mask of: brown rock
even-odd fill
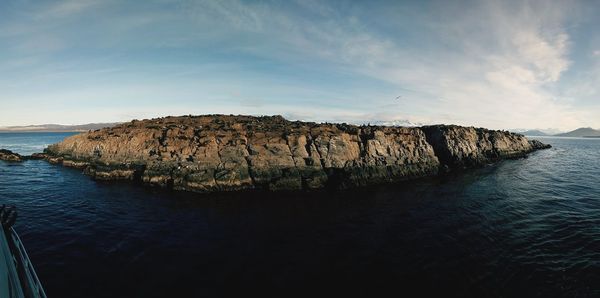
[[[282,116],[267,117],[209,115],[205,116],[170,117],[137,121],[73,136],[47,148],[48,161],[72,167],[85,168],[86,173],[97,179],[108,180],[137,180],[147,184],[198,192],[226,191],[257,188],[275,190],[288,190],[321,188],[327,186],[343,187],[390,182],[426,176],[436,175],[440,167],[468,167],[502,158],[521,156],[537,148],[522,136],[504,132],[454,126],[433,126],[421,128],[358,126],[343,124],[322,124],[286,121]]]
[[[450,168],[468,168],[488,163],[494,162],[500,159],[522,157],[528,153],[541,148],[533,146],[523,135],[502,131],[495,131],[482,128],[464,127],[452,125],[437,125],[421,127],[427,136],[427,140],[433,147],[441,163]]]
[[[20,162],[24,160],[24,157],[16,153],[11,152],[13,151],[2,149],[0,149],[0,160],[15,162]]]

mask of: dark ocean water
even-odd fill
[[[261,193],[253,192],[206,195],[172,192],[123,183],[97,183],[75,170],[50,165],[42,161],[11,163],[0,162],[0,201],[18,205],[20,216],[16,226],[50,297],[211,297],[237,294],[285,297],[306,295],[315,296],[397,296],[420,295],[492,297],[600,297],[600,139],[542,138],[555,148],[534,153],[525,159],[511,160],[465,173],[390,186],[349,190],[290,193]],[[65,134],[0,134],[0,146],[22,153],[31,153],[63,138]]]

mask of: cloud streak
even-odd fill
[[[0,69],[9,70],[15,75],[0,79],[0,86],[11,86],[0,100],[57,101],[66,94],[83,109],[101,102],[107,106],[132,98],[147,98],[147,112],[182,111],[236,113],[301,115],[305,120],[359,122],[391,121],[401,119],[427,123],[452,123],[499,128],[528,127],[554,127],[569,129],[584,125],[600,127],[594,113],[600,110],[594,100],[600,69],[587,61],[596,58],[599,46],[580,56],[586,29],[595,24],[581,13],[581,3],[566,1],[483,1],[407,3],[376,1],[371,5],[344,1],[323,3],[315,1],[280,2],[215,1],[148,1],[141,5],[89,0],[85,1],[58,1],[42,9],[31,6],[13,6],[11,15],[0,23],[0,39],[10,41],[12,47],[0,53]],[[11,116],[26,112],[15,108],[9,112],[0,112],[5,125],[26,124]],[[29,90],[19,90],[20,78],[39,78]],[[113,117],[107,108],[94,121]],[[62,114],[57,110],[52,122],[61,122]],[[154,91],[159,84],[161,92],[144,92],[143,87]],[[135,115],[135,109],[125,111],[119,114]],[[402,93],[403,101],[394,101]]]

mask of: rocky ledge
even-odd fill
[[[0,160],[16,162],[19,162],[24,160],[23,156],[20,155],[11,151],[3,149],[0,149]]]
[[[50,162],[82,169],[93,178],[101,180],[131,180],[175,189],[202,192],[225,191],[256,188],[274,190],[314,189],[328,186],[347,187],[392,182],[433,175],[443,172],[479,166],[505,158],[523,157],[528,153],[548,146],[536,141],[529,141],[522,135],[480,128],[440,125],[417,128],[349,125],[345,124],[321,124],[286,120],[280,116],[259,117],[243,116],[208,115],[198,116],[170,117],[132,122],[69,137],[60,143],[49,146],[45,152]]]
[[[0,149],[0,160],[14,162],[21,162],[27,160],[38,160],[45,159],[47,158],[46,154],[40,153],[34,153],[33,155],[25,156],[13,152],[9,150],[4,149]]]

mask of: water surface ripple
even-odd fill
[[[398,185],[350,190],[268,194],[251,192],[204,195],[163,191],[125,183],[97,183],[82,175],[79,171],[50,165],[42,161],[29,161],[21,164],[0,162],[0,201],[17,205],[21,213],[16,227],[26,246],[50,297],[118,297],[221,296],[240,292],[282,296],[339,294],[368,295],[389,292],[400,294],[416,290],[425,295],[496,297],[600,297],[600,140],[544,138],[553,148],[531,154],[528,158],[508,161],[449,177],[422,180]],[[53,134],[19,136],[19,144],[11,143],[9,134],[0,134],[0,146],[28,153],[66,136]]]

